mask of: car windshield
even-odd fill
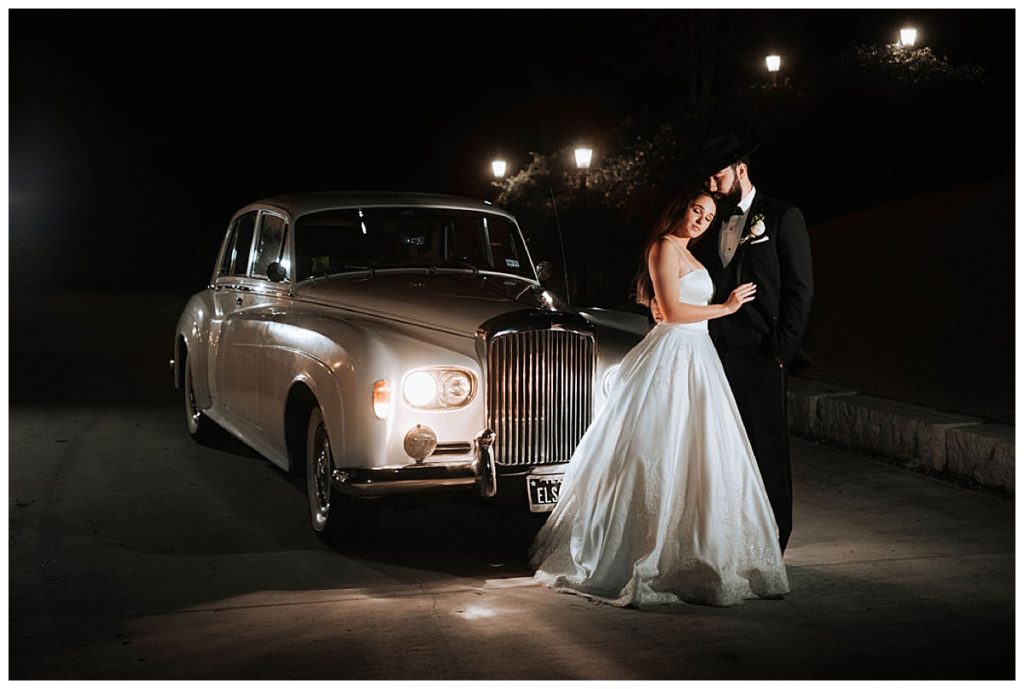
[[[294,235],[297,279],[348,272],[394,268],[450,268],[497,272],[535,279],[520,233],[511,221],[499,215],[468,211],[401,207],[333,210],[308,214],[298,218]]]

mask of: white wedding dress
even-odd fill
[[[789,591],[774,516],[733,396],[705,322],[657,325],[626,355],[606,403],[596,415],[569,462],[557,504],[530,549],[536,579],[557,590],[578,593],[616,605],[633,606],[686,602],[726,606],[751,598],[778,598]],[[714,288],[707,270],[698,267],[679,279],[680,302],[708,305]]]

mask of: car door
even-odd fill
[[[229,241],[222,258],[219,274],[215,283],[215,312],[212,336],[213,348],[213,378],[211,388],[213,396],[228,413],[230,421],[258,427],[259,347],[265,320],[259,317],[258,281],[252,279],[250,274],[257,235],[259,212],[254,210],[240,215],[234,220]]]
[[[244,299],[250,302],[248,314],[251,323],[260,322],[259,375],[251,382],[258,387],[253,390],[246,390],[245,395],[256,395],[250,410],[257,415],[257,423],[265,432],[273,433],[272,425],[274,419],[280,420],[280,415],[286,390],[269,388],[268,381],[274,378],[266,374],[273,359],[266,350],[270,321],[288,304],[291,279],[290,261],[287,256],[286,245],[289,224],[286,216],[274,210],[265,209],[260,211],[253,257],[250,273],[253,289]],[[284,278],[276,281],[269,277],[268,268],[277,263],[283,270]]]

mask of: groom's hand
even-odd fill
[[[657,303],[657,299],[653,298],[650,303],[651,312],[654,319],[657,323],[664,322],[665,318]]]

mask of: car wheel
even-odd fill
[[[204,415],[197,405],[190,362],[186,353],[181,364],[184,368],[183,385],[183,395],[185,408],[186,426],[190,436],[199,443],[206,444],[216,439],[218,429],[215,423]]]
[[[349,546],[366,544],[375,534],[379,518],[379,507],[375,501],[346,496],[333,488],[332,475],[335,468],[331,442],[321,409],[315,405],[310,413],[306,437],[306,468],[307,490],[312,528],[324,541],[333,546]]]

